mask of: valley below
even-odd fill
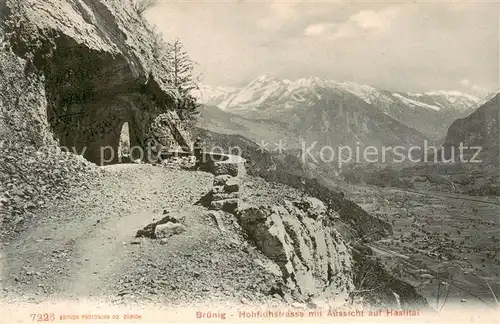
[[[391,274],[415,287],[418,293],[425,297],[431,306],[438,310],[448,309],[458,305],[462,307],[472,307],[476,310],[495,307],[496,297],[500,294],[499,275],[500,252],[498,242],[500,235],[499,223],[500,205],[497,199],[483,200],[486,198],[426,191],[410,191],[394,188],[382,188],[374,186],[342,184],[341,186],[347,197],[357,203],[369,213],[392,224],[393,228],[393,236],[369,243],[370,247]]]

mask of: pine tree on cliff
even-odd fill
[[[181,41],[177,39],[176,40],[168,44],[168,53],[167,57],[171,71],[171,82],[180,95],[180,98],[177,102],[176,110],[178,110],[179,114],[182,119],[191,117],[197,114],[199,106],[195,97],[190,93],[199,87],[193,79],[193,62],[189,57]]]

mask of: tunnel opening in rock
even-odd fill
[[[36,52],[34,63],[43,72],[46,81],[45,86],[47,101],[47,116],[51,129],[60,145],[80,154],[90,161],[99,165],[103,165],[119,163],[121,133],[126,122],[129,134],[130,160],[141,159],[149,125],[153,119],[173,105],[174,98],[164,92],[153,78],[144,78],[137,74],[124,56],[119,55],[113,56],[108,53],[96,51],[78,44],[70,38],[61,35],[56,40],[57,46],[48,53]]]
[[[151,71],[141,70],[142,64],[132,52],[125,52],[117,54],[97,50],[80,44],[69,36],[53,31],[50,35],[42,34],[37,44],[33,45],[33,56],[27,69],[32,72],[37,70],[43,73],[45,82],[46,114],[51,133],[61,146],[72,152],[76,152],[91,162],[101,165],[121,163],[120,157],[124,157],[120,144],[122,132],[128,127],[129,139],[129,160],[134,161],[146,158],[148,140],[153,135],[151,125],[161,114],[168,123],[160,125],[162,135],[166,135],[161,145],[167,148],[180,147],[190,148],[191,143],[185,124],[174,110],[179,100],[178,95],[165,89],[165,80],[160,84]],[[30,45],[24,45],[23,40],[13,37],[12,42],[14,51],[23,56],[27,53]]]
[[[130,162],[130,141],[129,126],[128,122],[124,122],[121,127],[118,149],[118,156],[119,162],[124,163]]]

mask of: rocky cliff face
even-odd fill
[[[284,280],[289,288],[296,289],[303,296],[335,300],[339,294],[345,296],[354,289],[352,279],[352,261],[351,254],[339,233],[331,226],[333,218],[339,218],[337,213],[328,213],[324,204],[316,198],[308,197],[302,200],[291,202],[285,200],[283,205],[265,206],[244,206],[237,214],[239,222],[248,235],[250,240],[270,259],[279,266]]]
[[[163,151],[190,151],[193,144],[191,137],[185,123],[181,120],[175,111],[170,111],[160,115],[154,119],[150,125],[148,135],[148,146],[155,146],[156,155]]]
[[[153,31],[134,9],[131,1],[107,0],[48,0],[44,1],[28,0],[9,0],[1,5],[2,34],[2,63],[0,81],[3,87],[11,87],[9,95],[2,95],[3,110],[38,112],[38,118],[32,117],[27,121],[39,128],[37,134],[47,134],[49,128],[54,132],[61,145],[74,148],[92,162],[101,162],[101,147],[110,146],[117,149],[121,125],[127,121],[130,127],[131,145],[142,145],[145,139],[145,132],[150,121],[176,98],[164,77],[167,73],[157,55],[158,48]],[[21,100],[17,100],[16,93],[22,93]],[[46,138],[40,138],[38,144],[43,144]],[[104,157],[112,161],[114,157]]]
[[[53,140],[47,131],[49,127],[46,116],[46,101],[44,84],[42,75],[26,71],[27,61],[19,57],[8,48],[8,43],[6,40],[3,26],[0,24],[0,62],[0,103],[0,137],[4,140],[15,140],[24,144],[29,144],[39,146],[49,143]]]

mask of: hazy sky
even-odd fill
[[[160,0],[160,4],[146,13],[146,17],[157,26],[167,40],[178,37],[183,41],[189,54],[199,65],[198,71],[203,73],[203,83],[213,85],[242,86],[261,74],[290,79],[315,76],[341,81],[353,81],[391,90],[407,91],[456,90],[479,94],[499,88],[499,4],[480,2],[469,3],[459,2],[346,2],[332,1],[312,2],[284,1],[170,1]]]

